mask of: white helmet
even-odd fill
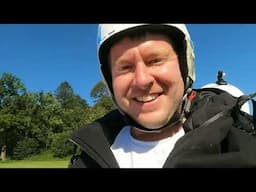
[[[165,34],[170,35],[171,39],[174,40],[181,49],[177,53],[179,60],[180,65],[180,69],[184,83],[185,87],[184,94],[184,99],[191,90],[192,85],[195,80],[195,74],[194,59],[195,59],[193,46],[190,37],[188,30],[184,24],[100,24],[98,27],[97,48],[98,52],[98,57],[102,74],[105,82],[112,96],[114,102],[119,110],[127,119],[129,123],[142,130],[147,131],[157,131],[180,121],[182,116],[177,110],[176,112],[166,125],[160,128],[156,128],[155,130],[149,129],[139,124],[132,119],[120,109],[115,100],[112,87],[112,79],[109,66],[109,51],[112,45],[127,32],[130,32],[140,30],[153,30]]]
[[[227,92],[233,96],[235,97],[239,97],[245,94],[238,88],[230,84],[223,84],[211,83],[206,85],[205,85],[201,88],[214,88],[222,90]],[[249,114],[250,114],[250,110],[249,103],[247,102],[242,105],[241,110]]]
[[[101,65],[101,71],[103,75],[105,81],[111,93],[113,94],[110,70],[109,71],[108,60],[109,49],[113,43],[113,39],[117,37],[124,32],[131,31],[148,28],[158,28],[163,30],[161,31],[165,31],[176,32],[180,36],[182,36],[182,40],[185,47],[184,59],[187,67],[186,72],[188,74],[181,74],[184,75],[183,80],[184,80],[185,88],[186,89],[192,86],[192,84],[195,80],[194,53],[192,42],[190,38],[189,32],[184,24],[101,24],[98,26],[98,30],[97,45],[99,62]]]

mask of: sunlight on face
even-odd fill
[[[110,51],[110,58],[112,78],[115,100],[120,108],[136,121],[146,127],[151,128],[157,128],[162,126],[169,121],[173,114],[177,111],[181,104],[184,90],[184,85],[180,71],[178,58],[170,42],[165,35],[147,34],[142,38],[132,40],[128,38],[123,39],[113,46]]]

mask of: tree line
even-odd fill
[[[21,79],[10,73],[3,73],[0,79],[0,147],[5,148],[8,159],[23,159],[40,153],[44,151],[51,151],[55,157],[64,157],[72,154],[73,144],[67,140],[68,138],[73,131],[83,126],[104,115],[115,108],[106,88],[105,84],[101,81],[96,84],[91,91],[90,95],[94,102],[93,106],[89,106],[86,100],[82,99],[79,95],[75,94],[73,89],[67,81],[61,82],[54,92],[28,92],[24,84]]]

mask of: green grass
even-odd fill
[[[70,157],[68,157],[61,159],[53,158],[51,153],[49,152],[45,152],[43,153],[38,155],[22,160],[12,160],[0,161],[0,168],[67,168],[69,163]]]
[[[0,168],[67,168],[68,164],[68,161],[60,161],[62,160],[54,161],[32,161],[24,160],[16,161],[12,160],[8,160],[4,162],[0,162]]]

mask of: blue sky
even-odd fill
[[[90,96],[90,92],[94,85],[101,80],[101,76],[98,64],[96,46],[97,24],[0,24],[0,77],[5,72],[11,73],[20,78],[29,92],[49,91],[54,93],[58,86],[64,81],[69,82],[75,93],[79,95],[90,104],[94,104]],[[216,75],[218,70],[223,70],[226,74],[225,79],[230,83],[240,88],[244,93],[248,94],[256,91],[255,75],[256,69],[256,24],[188,24],[187,26],[194,44],[196,59],[196,81],[193,88],[198,88],[206,84],[211,83],[216,81]]]

